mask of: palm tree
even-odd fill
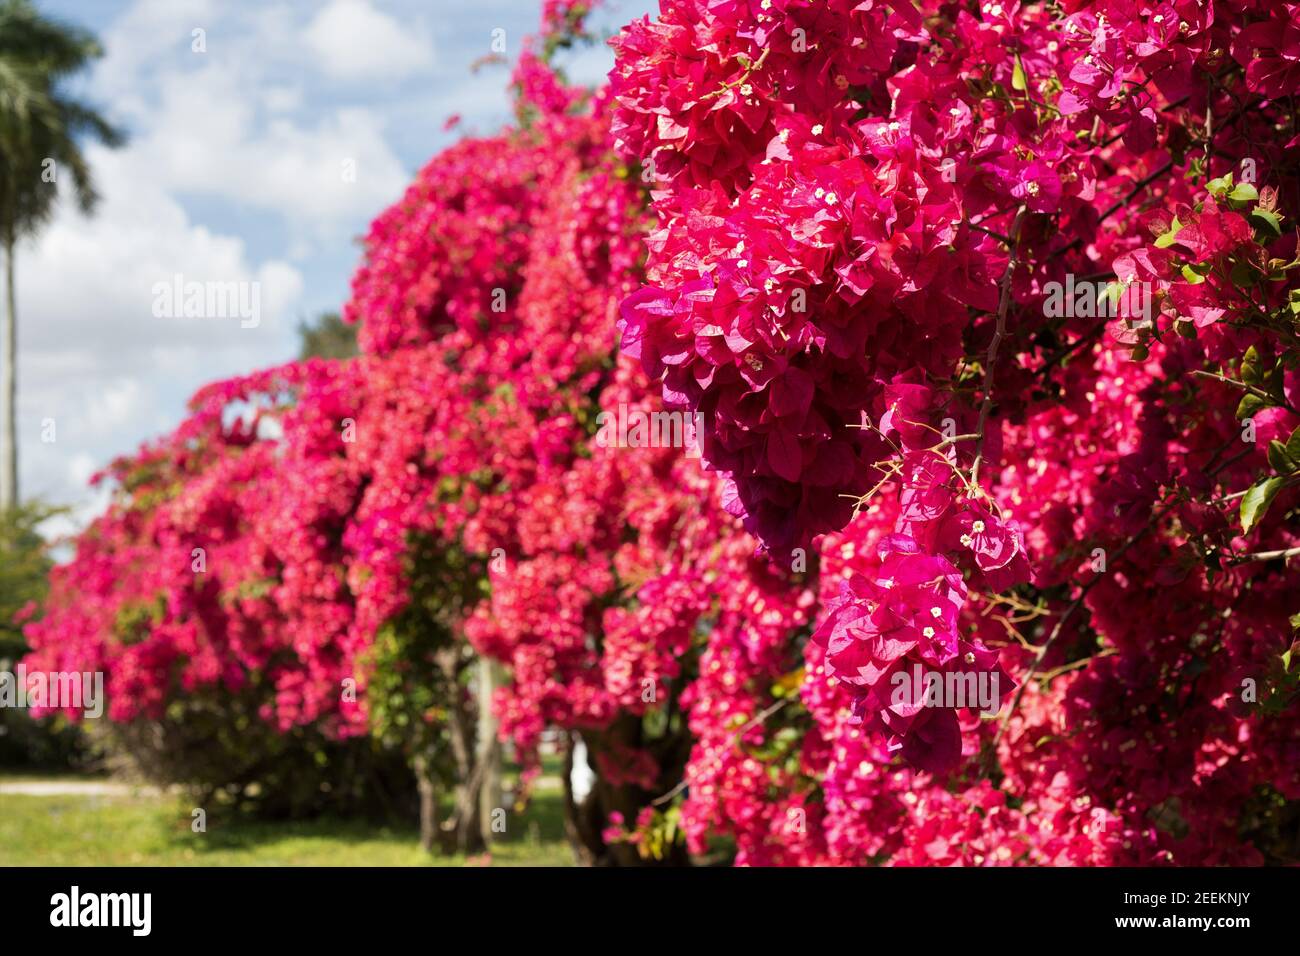
[[[79,207],[88,214],[98,200],[89,167],[77,139],[87,134],[114,148],[123,142],[124,136],[89,106],[61,92],[61,82],[104,53],[95,37],[85,30],[43,17],[28,0],[0,0],[0,241],[5,257],[6,305],[0,351],[0,512],[14,508],[18,504],[16,412],[17,391],[14,256],[18,240],[37,231],[52,216],[57,198],[57,178],[66,173]]]

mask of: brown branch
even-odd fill
[[[1294,547],[1288,549],[1269,551],[1243,555],[1233,560],[1232,564],[1238,564],[1257,561],[1265,561],[1279,559],[1288,559],[1295,556],[1300,555],[1300,547]]]
[[[999,349],[1006,332],[1006,321],[1011,299],[1011,280],[1018,263],[1017,254],[1017,245],[1026,207],[1022,204],[1018,209],[1010,231],[1009,258],[1001,283],[1000,295],[995,332],[987,351],[983,388],[984,393],[978,417],[975,457],[971,473],[971,485],[977,487],[983,452],[986,424],[992,402],[994,372]]]
[[[1172,159],[1163,164],[1156,170],[1139,180],[1123,198],[1117,201],[1101,213],[1098,222],[1098,228],[1107,219],[1126,205],[1144,189],[1169,172],[1175,167]],[[1072,250],[1082,244],[1083,238],[1080,236],[1051,254],[1053,258]]]

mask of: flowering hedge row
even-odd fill
[[[456,669],[471,649],[509,667],[494,708],[526,760],[549,725],[581,737],[593,756],[598,785],[570,815],[588,858],[679,860],[733,846],[737,863],[1233,863],[1292,860],[1300,761],[1292,648],[1300,450],[1297,376],[1296,91],[1300,6],[1256,2],[899,4],[852,0],[671,0],[618,35],[611,83],[593,92],[567,86],[547,56],[581,29],[585,4],[551,0],[544,35],[515,68],[519,123],[494,138],[466,140],[435,158],[371,229],[345,317],[362,325],[360,359],[296,364],[202,389],[177,432],[109,470],[122,492],[56,575],[44,617],[28,627],[33,666],[107,670],[112,719],[146,718],[197,687],[274,686],[264,719],[352,736],[392,722],[394,674],[426,682],[408,737],[419,750],[446,746],[472,708]],[[702,425],[702,464],[677,448],[609,439],[604,424],[665,408]],[[987,691],[954,703],[952,687]]]
[[[805,685],[804,697],[831,752],[819,767],[831,856],[1119,862],[1259,860],[1244,834],[1297,794],[1295,713],[1275,713],[1296,691],[1289,665],[1296,579],[1285,563],[1296,541],[1297,370],[1296,117],[1293,98],[1300,78],[1300,6],[1274,2],[920,3],[665,0],[660,18],[625,29],[613,78],[619,146],[651,168],[656,184],[648,283],[623,306],[624,345],[663,386],[664,400],[704,414],[706,463],[726,477],[730,513],[741,515],[777,558],[827,532],[822,594],[827,608],[807,657],[834,689]],[[916,683],[899,702],[894,678],[916,667],[1020,681],[1006,725],[920,701]],[[899,831],[887,758],[896,751],[913,767],[966,780],[969,787],[903,793],[913,818]],[[1048,300],[1077,283],[1109,280],[1110,316],[1081,294],[1060,311]],[[890,844],[921,832],[923,854]]]

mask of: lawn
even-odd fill
[[[140,865],[182,866],[301,865],[459,866],[467,864],[466,858],[431,856],[419,850],[416,827],[382,827],[349,820],[323,820],[281,823],[209,819],[206,833],[192,833],[190,811],[174,797],[145,794],[32,796],[0,793],[0,866],[31,865]],[[508,824],[508,832],[494,845],[489,858],[468,861],[503,866],[570,866],[574,861],[562,833],[562,795],[557,787],[545,787],[541,780],[528,811]]]

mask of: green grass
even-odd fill
[[[28,865],[159,866],[318,865],[465,866],[466,858],[429,855],[419,849],[416,828],[386,828],[344,819],[277,823],[209,818],[206,833],[192,833],[190,809],[169,796],[64,796],[46,797],[0,794],[0,866]],[[526,814],[508,819],[508,832],[493,845],[489,864],[508,866],[573,866],[573,857],[563,838],[562,797],[557,788],[539,786]]]

